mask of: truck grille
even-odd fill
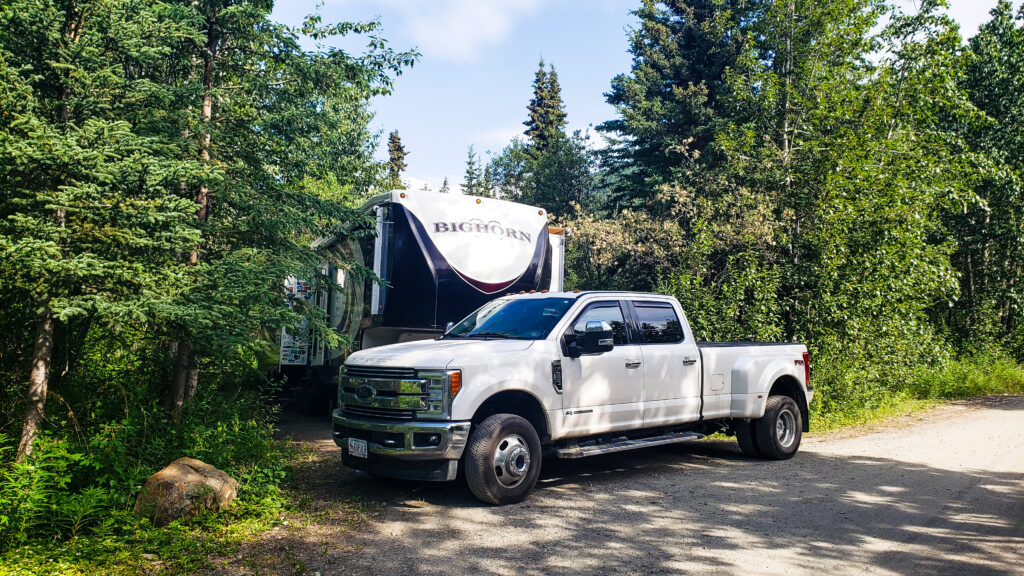
[[[416,370],[409,368],[393,368],[369,366],[345,366],[344,376],[349,378],[393,380],[410,379],[416,378]]]
[[[445,372],[436,370],[418,370],[410,368],[396,368],[373,366],[346,366],[339,385],[338,398],[345,415],[354,418],[368,418],[384,420],[414,420],[424,416],[437,418],[445,414]]]
[[[394,420],[413,420],[416,415],[416,411],[412,410],[403,410],[383,408],[371,406],[362,406],[346,404],[344,408],[344,414],[348,416]]]

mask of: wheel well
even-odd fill
[[[804,432],[809,432],[809,413],[805,395],[802,390],[799,382],[791,376],[782,376],[772,386],[768,396],[774,395],[787,396],[793,399],[796,403],[801,413],[803,424],[802,428]]]
[[[521,391],[504,391],[489,397],[477,410],[472,420],[474,427],[490,416],[501,413],[515,414],[529,421],[536,431],[542,443],[546,443],[550,438],[544,412],[538,400],[528,393]]]

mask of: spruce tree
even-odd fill
[[[391,189],[405,189],[401,179],[401,174],[405,171],[406,167],[405,160],[407,153],[401,141],[398,131],[396,130],[389,133],[388,148],[389,153],[388,172],[389,185]]]
[[[538,154],[543,153],[551,144],[553,140],[565,138],[564,129],[566,122],[566,117],[557,74],[553,65],[546,71],[544,62],[541,58],[533,83],[534,93],[527,107],[528,111],[528,119],[523,123],[527,128],[524,134],[530,138],[533,151]]]
[[[611,137],[613,145],[606,151],[604,161],[616,175],[614,199],[628,205],[640,205],[654,198],[658,186],[671,182],[676,171],[683,170],[695,159],[709,153],[717,119],[736,112],[735,107],[727,108],[729,94],[726,72],[735,66],[745,44],[747,31],[741,23],[756,20],[759,3],[742,0],[683,0],[675,2],[645,0],[633,14],[639,18],[640,26],[631,32],[630,45],[633,61],[630,73],[615,76],[605,99],[616,109],[620,117],[601,124],[598,129]]]
[[[143,77],[146,72],[166,69],[166,53],[148,48],[190,40],[188,24],[155,6],[141,2],[112,3],[84,0],[67,0],[50,4],[16,0],[0,11],[0,118],[0,170],[0,296],[5,306],[18,301],[34,313],[34,343],[28,342],[28,386],[17,457],[20,461],[31,454],[50,391],[51,364],[58,334],[70,340],[69,326],[77,319],[90,319],[98,326],[126,325],[149,318],[155,310],[170,305],[186,274],[178,253],[188,253],[200,236],[193,217],[195,203],[175,195],[181,181],[199,178],[200,168],[193,158],[181,158],[175,146],[152,135],[157,108],[150,109],[150,126],[141,126],[135,106],[174,99],[175,91]],[[15,354],[27,343],[9,341],[4,343],[4,355]]]
[[[481,196],[485,197],[490,196],[490,185],[488,181],[489,175],[481,166],[481,163],[472,145],[468,149],[467,153],[466,170],[463,185],[462,183],[463,194],[474,196]]]
[[[439,191],[441,193],[450,193],[450,187],[448,178],[445,176],[443,182]]]

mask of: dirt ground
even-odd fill
[[[289,418],[282,421],[282,431],[310,448],[298,471],[304,513],[228,558],[217,559],[209,574],[487,574],[532,575],[561,574],[1024,574],[1024,396],[1002,396],[951,404],[866,429],[806,438],[797,457],[787,462],[755,461],[741,455],[734,441],[715,440],[566,461],[545,460],[537,490],[522,504],[497,508],[476,502],[462,483],[433,484],[378,480],[342,468],[325,420]]]

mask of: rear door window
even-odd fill
[[[678,343],[685,339],[681,323],[673,307],[668,304],[645,302],[633,302],[643,343],[656,344]]]

